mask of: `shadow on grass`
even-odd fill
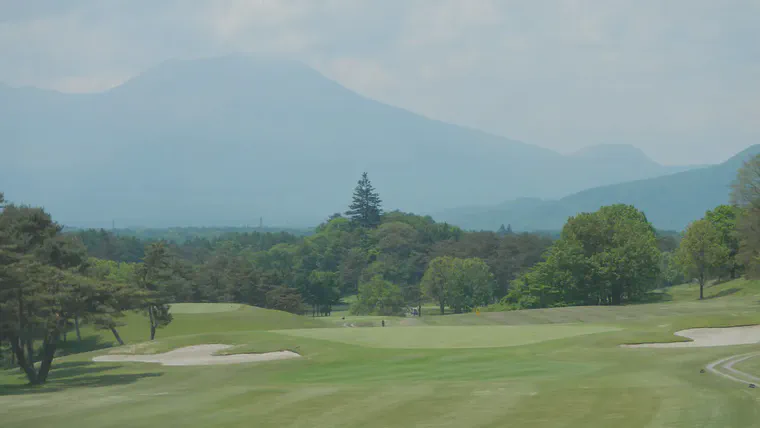
[[[103,341],[99,336],[90,336],[84,338],[80,341],[70,339],[65,342],[58,342],[58,356],[61,356],[98,350],[113,347],[112,343]]]
[[[86,362],[66,362],[58,363],[54,362],[49,377],[49,381],[54,381],[74,377],[93,374],[100,373],[120,368],[118,365],[104,365],[102,364],[96,365],[91,362]]]
[[[739,288],[734,287],[732,288],[724,289],[719,292],[712,295],[705,296],[705,300],[710,299],[718,298],[734,294],[742,290]]]
[[[655,303],[668,302],[673,301],[673,297],[670,293],[663,291],[653,291],[646,294],[634,303],[638,304],[642,304]]]
[[[90,362],[67,362],[54,364],[47,382],[43,385],[0,385],[0,396],[9,395],[20,395],[56,392],[72,388],[95,387],[130,384],[144,378],[151,378],[161,376],[161,372],[155,372],[132,374],[102,374],[105,372],[123,367],[119,365],[96,365]],[[19,372],[19,379],[23,376]]]

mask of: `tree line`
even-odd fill
[[[760,278],[760,179],[760,155],[746,162],[739,171],[731,192],[731,204],[721,205],[706,212],[703,218],[692,222],[680,236],[658,235],[644,214],[632,206],[622,204],[603,207],[595,213],[583,213],[570,218],[565,225],[560,236],[547,251],[544,259],[529,269],[512,282],[509,292],[492,310],[565,306],[570,305],[614,305],[645,300],[652,290],[694,280],[699,286],[699,298],[703,300],[705,287],[709,280],[733,279],[743,275],[751,279]]]
[[[188,237],[180,242],[122,236],[103,230],[80,230],[63,233],[63,227],[41,208],[1,202],[0,221],[0,351],[4,360],[20,367],[32,383],[44,383],[62,343],[72,334],[80,341],[82,324],[111,332],[118,343],[124,344],[119,332],[127,312],[140,312],[146,315],[146,339],[154,339],[159,329],[173,322],[170,307],[174,302],[234,302],[316,316],[327,315],[343,296],[357,295],[353,313],[400,314],[431,299],[458,312],[493,302],[506,295],[510,282],[540,259],[552,240],[537,234],[471,232],[422,216],[397,211],[383,212],[380,198],[365,173],[358,183],[346,212],[332,215],[309,235],[283,232],[231,232],[209,237]],[[433,266],[436,274],[455,286],[438,294],[429,266]],[[483,283],[475,286],[468,278],[481,278]]]
[[[72,235],[83,242],[91,257],[115,262],[132,270],[149,260],[144,248],[160,244],[165,248],[165,263],[159,288],[172,302],[235,302],[317,316],[330,314],[332,308],[345,295],[359,295],[354,313],[402,313],[412,306],[419,307],[423,299],[429,298],[420,285],[429,263],[436,258],[477,259],[487,266],[492,278],[487,301],[481,299],[483,305],[494,302],[506,294],[510,282],[520,273],[540,260],[551,239],[539,234],[516,234],[506,229],[499,232],[468,232],[444,223],[436,223],[432,218],[398,211],[383,212],[380,198],[365,172],[358,182],[346,212],[333,214],[309,235],[294,235],[287,232],[268,233],[253,232],[224,234],[214,237],[197,237],[176,241],[144,241],[134,237],[118,236],[104,230],[75,231]],[[456,310],[465,310],[468,306],[451,301]],[[373,298],[371,289],[377,290]]]

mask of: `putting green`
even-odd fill
[[[240,309],[243,305],[239,304],[221,303],[176,303],[171,305],[171,314],[192,314],[215,313],[234,311]]]
[[[517,346],[576,336],[621,330],[615,327],[599,325],[573,324],[557,325],[499,326],[455,326],[433,327],[375,328],[302,329],[275,331],[280,334],[379,348],[411,348],[422,349],[445,348],[487,348]]]

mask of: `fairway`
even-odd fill
[[[322,428],[451,427],[623,428],[660,427],[754,428],[760,418],[760,391],[707,369],[711,363],[724,360],[750,376],[760,376],[760,357],[745,359],[741,355],[760,353],[759,344],[697,348],[621,348],[620,344],[684,341],[673,333],[691,328],[760,324],[757,302],[760,282],[735,281],[707,288],[706,295],[715,297],[701,302],[695,301],[696,285],[674,287],[664,302],[615,308],[585,307],[404,318],[358,317],[305,317],[244,306],[236,310],[219,311],[219,305],[178,305],[182,312],[169,327],[159,330],[156,342],[146,342],[147,319],[141,314],[130,314],[122,330],[128,346],[100,349],[56,359],[48,384],[40,388],[28,387],[18,369],[0,371],[0,413],[3,427],[54,426],[58,428],[121,427],[137,426]],[[232,344],[218,355],[293,351],[302,357],[287,360],[185,367],[122,361],[92,362],[93,357],[121,354],[152,354],[133,359],[150,361],[185,352],[182,348],[206,344]],[[113,343],[108,333],[87,328],[82,332],[87,340],[97,338],[100,345]],[[714,369],[730,376],[738,376],[723,365]],[[378,327],[385,318],[387,327]]]
[[[448,348],[484,348],[518,346],[571,337],[619,330],[618,328],[599,325],[576,324],[570,325],[493,326],[455,326],[433,327],[376,328],[297,329],[277,332],[281,334],[378,348],[410,348],[425,349]]]

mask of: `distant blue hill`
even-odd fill
[[[514,230],[559,230],[568,218],[582,212],[597,211],[601,206],[619,203],[631,204],[644,211],[650,221],[658,228],[666,230],[683,230],[691,221],[701,218],[707,210],[729,202],[730,186],[736,177],[737,171],[745,161],[760,153],[760,145],[754,145],[721,164],[693,169],[660,177],[592,188],[555,200],[545,200],[534,198],[525,198],[513,200],[494,206],[467,207],[441,211],[433,215],[436,219],[454,224],[467,229],[495,230],[502,224],[510,224]]]

